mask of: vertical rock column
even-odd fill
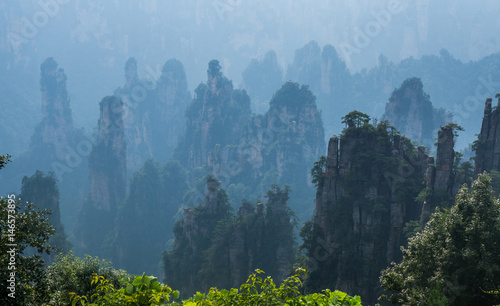
[[[476,175],[485,171],[489,172],[490,170],[500,171],[500,135],[497,131],[499,127],[499,111],[498,106],[500,106],[500,98],[496,109],[492,109],[492,99],[488,98],[485,103],[484,115],[480,133],[476,144],[475,172]]]
[[[439,203],[434,203],[433,198],[442,198],[451,199],[453,195],[454,174],[453,169],[453,165],[455,156],[454,147],[454,138],[453,129],[450,127],[442,127],[438,132],[438,141],[436,157],[436,163],[434,166],[434,157],[430,156],[428,160],[426,179],[426,188],[431,191],[434,196],[425,199],[422,208],[420,223],[423,225],[429,220],[429,217]]]
[[[98,134],[89,157],[90,194],[83,206],[75,231],[75,235],[78,241],[77,251],[87,254],[102,256],[104,249],[111,247],[103,245],[107,235],[113,227],[114,221],[119,206],[124,199],[126,190],[126,146],[124,137],[123,112],[123,104],[119,97],[113,96],[106,96],[100,103],[100,117],[98,123]]]
[[[94,207],[99,210],[108,211],[115,211],[119,204],[123,199],[125,195],[126,185],[126,146],[124,138],[124,129],[122,117],[123,109],[123,104],[121,100],[115,96],[107,96],[100,103],[100,117],[98,125],[99,134],[96,142],[89,157],[90,183],[90,199]]]
[[[40,78],[42,110],[42,120],[36,130],[30,146],[32,150],[45,146],[53,146],[53,151],[49,154],[55,154],[55,158],[59,160],[65,160],[67,156],[65,147],[72,142],[73,130],[73,123],[68,94],[66,88],[66,76],[63,69],[57,67],[58,65],[53,58],[48,58],[40,65]]]

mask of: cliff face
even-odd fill
[[[110,258],[115,266],[134,274],[159,275],[158,265],[168,241],[174,238],[172,231],[184,192],[187,188],[185,173],[177,162],[170,162],[162,167],[152,160],[147,160],[142,167],[133,174],[131,178],[127,197],[120,207],[114,222],[114,228],[103,245],[104,257]]]
[[[89,170],[90,192],[88,197],[83,206],[75,231],[78,243],[77,248],[83,253],[95,255],[101,255],[101,246],[106,236],[112,228],[119,206],[125,197],[126,185],[126,147],[124,134],[123,113],[123,102],[116,96],[106,96],[100,103],[100,117],[98,123],[98,134],[89,156]]]
[[[253,116],[245,127],[244,135],[237,144],[225,146],[219,145],[209,154],[207,162],[209,171],[221,179],[225,185],[242,184],[249,187],[258,195],[263,195],[271,183],[292,185],[296,202],[291,205],[297,210],[298,201],[313,195],[313,189],[310,183],[310,167],[319,156],[324,149],[324,134],[320,111],[316,108],[315,98],[307,86],[300,86],[296,83],[286,82],[274,95],[270,102],[268,111],[263,115]],[[240,199],[249,196],[246,194],[242,194]]]
[[[399,135],[390,135],[387,125],[381,124],[376,127],[370,125],[358,126],[353,125],[345,130],[341,137],[330,139],[323,172],[319,174],[316,201],[316,214],[314,218],[312,245],[309,256],[316,265],[310,277],[312,288],[336,288],[352,294],[360,294],[366,302],[376,301],[376,289],[380,270],[391,262],[397,260],[399,247],[402,243],[402,230],[406,222],[420,218],[420,208],[414,200],[418,193],[425,174],[427,157],[423,147],[414,148],[408,139]]]
[[[265,113],[268,109],[268,102],[272,97],[273,93],[282,85],[283,73],[282,69],[279,65],[275,51],[272,50],[267,52],[262,60],[253,59],[245,70],[242,75],[243,79],[242,84],[242,88],[246,90],[251,99],[252,109],[254,113]]]
[[[149,79],[140,79],[137,73],[137,61],[130,57],[125,66],[125,84],[114,92],[124,103],[124,113],[123,117],[125,129],[125,137],[128,145],[127,166],[131,172],[139,168],[147,159],[152,158],[161,161],[165,161],[172,156],[174,148],[177,144],[179,135],[183,132],[185,124],[183,118],[186,107],[191,99],[187,86],[186,77],[182,63],[174,59],[168,60],[164,65],[160,75],[156,76],[150,71]]]
[[[165,276],[173,286],[180,289],[183,295],[188,296],[196,290],[205,290],[214,286],[227,289],[241,285],[254,270],[258,268],[263,270],[279,283],[288,275],[290,265],[293,259],[293,226],[291,220],[291,214],[287,206],[289,190],[273,186],[267,193],[268,201],[264,204],[258,201],[255,205],[245,200],[239,208],[236,216],[228,213],[229,207],[225,191],[219,188],[220,182],[210,175],[207,179],[207,192],[203,205],[185,209],[183,218],[177,222],[174,228],[175,238],[175,247],[164,255]]]
[[[338,123],[340,118],[339,114],[344,114],[358,107],[353,104],[352,86],[354,79],[348,71],[344,62],[339,56],[337,52],[333,46],[327,45],[322,48],[315,42],[311,41],[302,48],[296,50],[293,62],[288,68],[286,79],[294,81],[303,84],[308,84],[310,89],[317,98],[318,109],[322,109],[326,134],[333,134],[334,131],[342,128]],[[359,87],[355,90],[359,92]]]
[[[434,109],[429,96],[423,90],[423,86],[421,80],[417,78],[412,78],[404,81],[401,86],[393,92],[385,108],[385,112],[383,119],[390,122],[403,134],[409,138],[422,143],[429,147],[432,147],[433,141],[433,136],[439,127],[451,121],[451,115],[446,115],[442,109],[438,110]]]
[[[480,133],[477,140],[474,143],[474,148],[476,153],[475,162],[475,167],[474,171],[476,175],[485,171],[489,172],[490,170],[500,171],[500,133],[497,133],[500,124],[499,117],[500,98],[498,101],[497,108],[492,110],[492,99],[488,98],[485,103],[484,114]]]
[[[35,174],[29,177],[25,176],[22,182],[20,198],[22,198],[23,202],[33,202],[38,209],[42,210],[46,209],[52,211],[49,216],[50,222],[55,230],[55,235],[50,237],[49,242],[50,245],[60,248],[62,252],[67,252],[71,249],[71,245],[68,241],[65,232],[63,224],[61,222],[59,196],[59,192],[56,180],[52,173],[48,175],[44,175],[42,171],[37,171]],[[47,264],[51,264],[55,258],[55,254],[48,255],[44,254],[43,257]],[[32,254],[24,254],[27,255],[35,255],[35,250],[32,250]]]
[[[48,173],[52,171],[59,182],[61,209],[61,218],[66,225],[66,229],[71,229],[82,203],[82,199],[88,192],[88,170],[86,158],[90,149],[90,143],[84,135],[82,130],[74,128],[68,93],[66,89],[66,75],[53,58],[47,58],[40,66],[40,80],[41,110],[42,120],[37,124],[31,137],[29,149],[24,153],[14,157],[12,167],[8,167],[1,176],[5,178],[0,180],[0,189],[6,192],[19,189],[19,185],[24,176],[30,176],[38,170]]]
[[[234,145],[238,144],[243,135],[244,128],[251,115],[250,104],[249,98],[245,91],[235,90],[233,88],[232,82],[223,76],[218,60],[212,60],[207,71],[207,82],[199,85],[195,91],[196,96],[186,111],[186,132],[180,140],[174,156],[178,160],[189,169],[203,166],[207,163],[209,154],[218,145],[223,148],[228,145]]]
[[[107,96],[100,103],[100,116],[98,124],[98,134],[97,139],[89,156],[90,194],[90,200],[93,206],[98,210],[111,211],[115,211],[125,195],[126,185],[126,146],[124,134],[124,128],[122,116],[123,110],[123,103],[117,96]]]
[[[414,147],[406,137],[394,133],[394,129],[385,121],[375,127],[367,123],[357,125],[351,120],[340,138],[330,138],[327,157],[315,164],[315,175],[318,185],[316,197],[316,212],[309,234],[303,234],[310,261],[312,270],[306,286],[312,289],[329,288],[337,288],[352,294],[359,294],[368,303],[375,303],[379,294],[377,290],[380,271],[400,258],[400,246],[405,244],[406,225],[420,220],[424,224],[437,205],[444,205],[443,201],[450,202],[457,189],[453,167],[455,158],[454,145],[454,132],[451,126],[442,127],[438,134],[437,158],[426,155],[424,146]],[[416,198],[427,188],[423,205]]]
[[[430,191],[423,204],[420,222],[422,226],[428,221],[430,216],[434,211],[437,205],[441,205],[445,206],[446,201],[449,204],[460,188],[459,183],[455,181],[455,172],[453,168],[455,159],[454,142],[454,130],[450,127],[446,126],[439,129],[438,136],[436,162],[434,162],[434,157],[430,156],[428,162],[426,180],[426,189]]]
[[[204,261],[204,253],[210,246],[218,222],[226,218],[229,212],[229,204],[227,200],[227,196],[224,190],[219,189],[220,182],[214,177],[211,176],[207,178],[207,193],[203,204],[192,208],[185,208],[183,218],[177,222],[174,227],[175,243],[174,248],[164,255],[165,276],[172,285],[179,289],[183,296],[187,296],[195,290],[199,290],[202,281],[199,274],[202,268]]]
[[[53,153],[57,159],[65,160],[67,154],[65,147],[73,143],[73,124],[68,94],[66,90],[66,76],[63,69],[58,69],[58,65],[53,58],[49,58],[44,61],[40,67],[41,78],[40,78],[42,105],[42,122],[37,126],[35,134],[32,138],[31,143],[31,147],[42,146],[53,146]]]

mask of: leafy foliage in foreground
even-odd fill
[[[179,297],[179,292],[173,290],[166,285],[160,283],[156,277],[143,275],[134,278],[125,276],[120,281],[122,288],[118,289],[108,280],[94,273],[91,284],[92,286],[96,285],[96,292],[90,296],[81,296],[71,293],[71,306],[79,305],[80,302],[82,306],[90,305],[132,305],[136,306],[147,305],[161,305],[170,300],[170,293],[175,298]]]
[[[430,302],[429,297],[437,294],[430,291],[440,287],[440,293],[453,305],[491,305],[500,303],[500,295],[496,293],[500,285],[500,222],[500,203],[498,199],[494,199],[490,184],[490,177],[486,174],[482,174],[472,185],[472,191],[464,186],[456,197],[455,205],[448,211],[434,213],[423,232],[417,234],[409,240],[408,247],[403,250],[403,259],[401,263],[393,265],[382,272],[380,279],[382,287],[392,294],[380,296],[382,300],[387,300],[395,304],[410,305],[421,305]]]
[[[294,222],[294,215],[287,205],[290,190],[286,185],[283,189],[274,184],[266,194],[267,202],[263,203],[259,201],[255,205],[244,200],[236,215],[229,212],[230,207],[227,195],[224,190],[219,188],[219,182],[214,176],[207,176],[207,187],[208,193],[204,204],[185,210],[183,219],[179,220],[174,227],[176,239],[174,248],[164,254],[165,277],[173,287],[181,291],[183,298],[187,298],[198,290],[207,291],[212,287],[229,289],[237,286],[246,281],[248,275],[258,268],[264,269],[270,275],[279,282],[286,278],[295,253],[293,232]]]
[[[14,195],[10,195],[6,198],[0,197],[0,230],[1,234],[0,247],[0,276],[4,285],[0,286],[0,305],[10,305],[13,301],[22,305],[38,304],[46,297],[47,293],[44,283],[44,262],[41,255],[48,254],[55,248],[48,245],[49,237],[55,234],[55,230],[51,225],[48,216],[50,212],[46,210],[39,210],[31,203],[23,204],[19,198],[16,199]],[[30,255],[23,254],[30,249],[36,250]],[[15,287],[10,286],[14,279]]]
[[[327,289],[322,293],[317,293],[306,295],[300,295],[300,288],[302,285],[301,276],[305,275],[305,269],[297,269],[296,274],[285,279],[278,288],[271,277],[262,278],[263,271],[258,269],[255,273],[249,276],[248,280],[239,289],[221,290],[220,291],[216,288],[211,288],[208,294],[197,293],[191,298],[181,303],[175,303],[172,305],[183,305],[187,306],[202,305],[361,305],[361,298],[358,296],[352,297],[341,291],[331,291]]]
[[[212,287],[207,294],[197,292],[192,298],[179,302],[169,304],[178,306],[211,305],[342,305],[361,306],[361,300],[359,296],[352,297],[343,292],[326,290],[322,293],[315,293],[304,296],[300,294],[300,288],[302,284],[301,276],[305,275],[305,269],[297,269],[296,274],[285,279],[278,288],[271,277],[263,278],[260,274],[265,273],[261,270],[257,269],[239,289],[221,290]],[[179,298],[179,292],[173,290],[169,287],[158,282],[156,278],[151,276],[137,276],[133,279],[125,277],[121,281],[124,288],[116,290],[112,284],[102,276],[93,275],[92,284],[97,284],[96,293],[89,297],[85,296],[72,296],[72,306],[76,306],[79,301],[83,305],[160,305],[170,301],[170,297]]]
[[[113,286],[120,287],[120,280],[124,277],[130,277],[124,270],[117,270],[112,267],[111,263],[99,258],[87,255],[83,258],[77,257],[71,252],[67,254],[59,254],[52,265],[46,268],[46,283],[50,293],[49,300],[50,305],[57,306],[70,305],[70,293],[77,295],[86,295],[90,296],[96,293],[96,284],[92,282],[94,274],[102,276]]]

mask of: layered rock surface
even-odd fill
[[[173,286],[180,289],[183,295],[189,296],[193,290],[204,290],[214,286],[227,289],[239,287],[256,268],[262,269],[278,283],[288,275],[290,265],[294,257],[293,248],[293,227],[289,210],[287,205],[289,189],[283,190],[275,186],[268,191],[267,196],[268,200],[265,204],[259,201],[255,205],[244,200],[236,215],[229,214],[229,208],[225,191],[220,188],[220,182],[210,175],[207,179],[207,193],[203,204],[192,208],[186,208],[182,219],[177,222],[174,228],[175,238],[175,247],[164,255],[165,275]]]
[[[492,99],[488,98],[485,103],[484,114],[480,133],[477,140],[474,144],[476,153],[475,162],[475,173],[476,175],[485,171],[489,172],[493,170],[496,171],[500,171],[500,133],[497,132],[500,125],[499,117],[500,111],[498,107],[500,106],[500,98],[496,108],[492,108]]]
[[[321,172],[317,173],[318,183],[315,206],[316,210],[310,235],[305,239],[309,254],[311,274],[307,286],[312,289],[333,288],[360,295],[369,303],[377,301],[377,288],[380,271],[391,263],[400,259],[400,246],[405,243],[405,226],[411,221],[427,220],[432,209],[443,203],[431,202],[437,198],[428,197],[423,206],[416,199],[420,192],[426,188],[432,192],[445,192],[448,200],[455,193],[453,166],[454,159],[453,140],[453,129],[445,126],[439,131],[436,164],[433,157],[426,154],[424,146],[414,147],[408,139],[398,134],[393,134],[394,131],[387,123],[383,122],[376,127],[366,123],[362,126],[351,124],[340,137],[332,137],[329,142],[327,155]]]
[[[125,129],[125,137],[128,145],[127,164],[130,173],[139,168],[147,159],[152,158],[162,162],[171,158],[178,141],[178,137],[183,133],[185,125],[183,118],[185,110],[191,99],[187,86],[186,77],[182,63],[172,58],[166,62],[158,75],[148,66],[148,78],[140,79],[137,72],[137,61],[130,57],[125,66],[125,84],[115,91],[115,95],[121,97],[124,104],[124,113],[123,117]]]
[[[101,255],[101,245],[112,228],[119,207],[125,198],[127,173],[126,164],[126,154],[127,150],[124,133],[123,112],[123,103],[118,96],[107,96],[99,103],[100,109],[100,117],[98,123],[98,133],[89,156],[89,171],[90,191],[87,199],[83,206],[75,232],[77,243],[78,251],[95,255]]]
[[[385,108],[383,119],[390,122],[403,134],[410,139],[417,141],[429,147],[432,147],[434,135],[439,128],[452,120],[451,115],[445,113],[443,109],[434,109],[429,96],[423,90],[422,81],[418,78],[411,78],[404,81],[400,87],[394,90]]]
[[[227,189],[232,203],[237,203],[243,198],[255,201],[263,196],[271,184],[290,185],[294,193],[290,206],[297,210],[298,204],[305,208],[314,192],[310,182],[310,168],[324,149],[324,135],[320,111],[317,108],[314,96],[307,86],[302,86],[293,82],[287,82],[273,95],[266,113],[261,115],[251,115],[249,98],[245,90],[234,90],[231,82],[224,77],[217,61],[213,60],[209,64],[207,75],[207,82],[199,85],[196,91],[196,95],[186,112],[186,130],[179,142],[175,156],[186,168],[194,173],[213,174],[221,180],[222,185]]]

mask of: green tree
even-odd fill
[[[22,181],[20,198],[29,202],[35,202],[38,208],[42,209],[46,209],[51,212],[49,218],[51,223],[55,230],[55,235],[49,239],[49,244],[54,247],[63,252],[67,252],[71,249],[71,245],[66,236],[63,225],[60,219],[59,191],[54,173],[50,172],[46,175],[41,171],[36,171],[36,173],[30,177],[25,176]],[[50,256],[44,256],[43,258],[48,265],[54,260],[54,254]]]
[[[343,123],[347,126],[350,127],[354,126],[356,127],[360,127],[364,124],[369,122],[370,118],[370,116],[364,113],[363,113],[356,110],[349,112],[348,114],[341,118]]]
[[[208,192],[204,204],[184,210],[184,219],[178,221],[174,227],[174,231],[176,239],[174,249],[164,253],[165,278],[173,287],[181,291],[182,297],[186,298],[197,290],[208,290],[211,286],[228,289],[244,281],[249,273],[256,268],[261,268],[276,279],[282,281],[288,274],[288,269],[295,256],[293,230],[295,225],[294,214],[287,205],[290,191],[288,186],[281,188],[273,184],[266,194],[267,203],[258,202],[254,204],[244,200],[236,215],[229,212],[229,205],[225,191],[219,188],[219,181],[211,174],[207,178],[207,186]]]
[[[451,122],[444,126],[446,128],[451,128],[455,137],[458,137],[458,131],[464,131],[464,128],[461,126],[455,123],[451,123]]]
[[[220,73],[221,67],[219,61],[214,59],[209,62],[209,67],[207,71],[208,74],[213,77],[217,77],[221,75],[221,71]]]
[[[86,296],[72,295],[71,305],[74,306],[79,302],[83,305],[96,306],[102,306],[106,305],[115,306],[119,305],[134,306],[142,306],[163,305],[170,300],[170,293],[175,298],[179,298],[179,291],[174,291],[168,286],[160,283],[156,277],[144,275],[140,276],[130,277],[125,276],[120,279],[121,288],[117,289],[108,279],[101,275],[94,274],[92,278],[91,285],[96,287],[96,293]]]
[[[425,304],[429,299],[432,289],[441,286],[441,292],[452,305],[491,305],[500,303],[500,296],[486,292],[498,290],[500,286],[500,221],[500,207],[499,200],[493,198],[493,193],[490,186],[490,177],[486,174],[481,174],[469,190],[464,185],[457,195],[454,206],[448,211],[434,213],[424,230],[410,239],[407,247],[403,249],[403,258],[400,264],[394,264],[382,272],[380,279],[382,287],[391,294],[381,296],[381,300],[387,300],[395,304],[414,305]]]
[[[78,295],[86,295],[91,296],[97,292],[97,284],[92,284],[93,274],[97,274],[106,278],[106,280],[116,288],[120,288],[120,278],[129,276],[124,270],[115,270],[108,261],[87,255],[83,258],[79,258],[70,252],[67,254],[59,254],[56,258],[53,264],[46,269],[46,284],[50,293],[49,303],[53,306],[61,306],[70,304],[71,296]]]
[[[302,295],[300,291],[305,270],[300,268],[293,275],[287,277],[278,287],[270,276],[264,278],[260,275],[265,272],[258,269],[237,289],[233,288],[229,290],[224,289],[220,290],[215,287],[210,288],[207,293],[196,292],[191,298],[178,302],[174,302],[167,304],[176,306],[217,305],[266,305],[270,306],[287,305],[325,305],[338,306],[342,305],[361,306],[361,298],[357,296],[351,296],[338,290],[332,291],[327,289],[320,293]],[[96,286],[96,293],[89,295],[73,295],[72,300],[73,306],[79,302],[83,305],[135,305],[163,305],[169,302],[172,296],[176,300],[179,296],[179,292],[159,282],[155,277],[146,275],[131,277],[125,277],[121,279],[122,288],[117,290],[105,277],[95,274],[92,279],[92,286]]]
[[[320,161],[314,162],[314,166],[311,170],[311,173],[312,179],[311,181],[317,188],[320,181],[321,182],[324,176],[325,169],[326,165],[326,158],[325,156],[321,156],[319,160]]]
[[[20,199],[15,199],[15,195],[10,195],[6,198],[0,197],[0,229],[1,233],[0,248],[0,276],[2,280],[6,280],[15,279],[15,287],[4,285],[0,286],[0,304],[5,305],[29,305],[31,302],[37,304],[44,300],[47,294],[44,282],[44,262],[41,255],[50,253],[53,249],[48,243],[49,239],[55,232],[48,217],[50,213],[46,210],[40,211],[31,203],[23,204]],[[23,252],[28,248],[32,248],[36,250],[35,254],[27,256]]]
[[[49,238],[56,233],[50,222],[48,210],[40,210],[31,203],[23,204],[20,198],[16,198],[15,194],[11,194],[6,197],[0,197],[0,278],[8,283],[0,287],[0,305],[23,305],[38,304],[45,300],[48,293],[45,285],[44,262],[41,255],[50,253],[53,249],[48,243]],[[10,155],[2,155],[0,159],[0,169],[10,162]],[[25,250],[29,248],[36,250],[33,255],[26,255]],[[15,286],[11,286],[11,279],[14,279]]]
[[[491,178],[491,186],[495,194],[496,195],[500,195],[500,172],[495,170],[491,170],[489,173],[489,175]]]
[[[455,174],[455,183],[460,185],[466,184],[469,188],[472,184],[474,173],[474,165],[469,161],[463,161],[463,153],[459,152],[455,152],[455,158],[454,162],[453,167]]]
[[[50,253],[53,249],[48,243],[50,236],[54,235],[55,231],[51,224],[48,216],[50,212],[46,210],[39,210],[31,203],[22,204],[21,200],[13,194],[0,198],[0,278],[4,281],[4,285],[0,286],[0,305],[24,305],[39,304],[47,298],[47,292],[45,284],[44,263],[41,255]],[[0,156],[0,170],[9,162],[9,155]],[[28,256],[24,253],[27,248],[34,248],[36,253]]]
[[[5,165],[6,164],[10,162],[10,158],[11,156],[7,154],[8,155],[1,155],[0,158],[0,169],[2,169]]]

